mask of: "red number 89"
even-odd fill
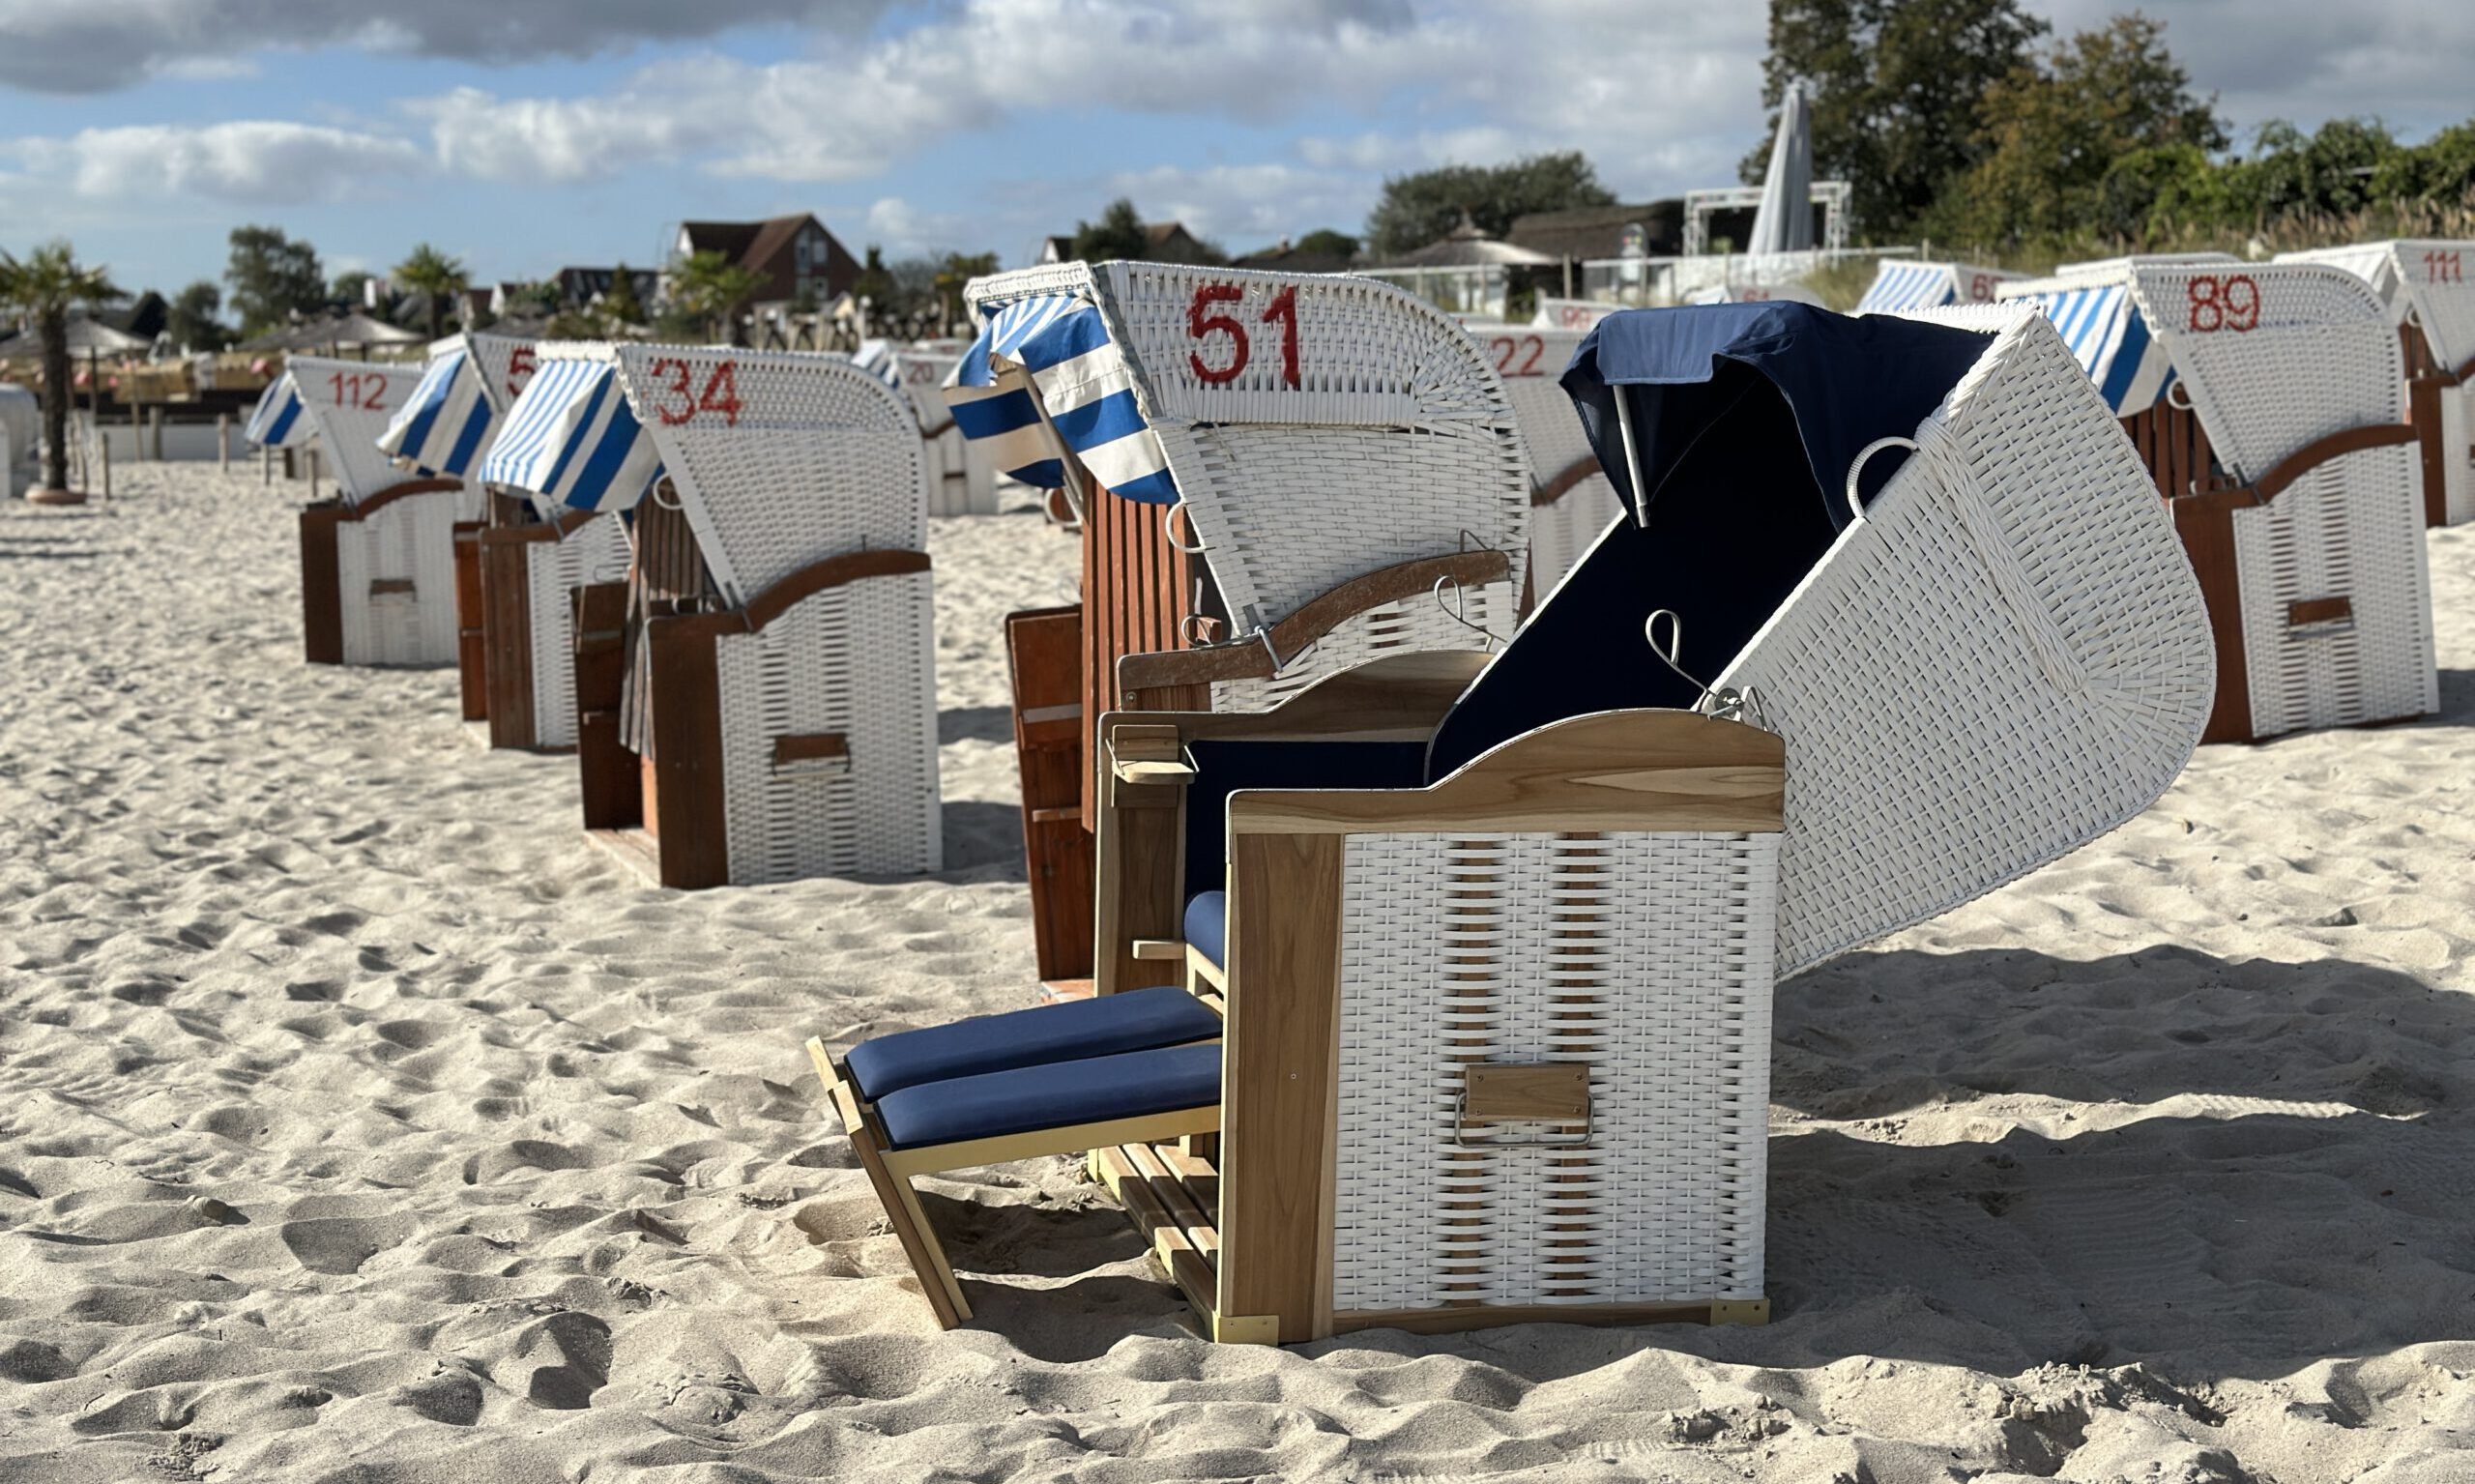
[[[2213,276],[2195,276],[2186,287],[2189,304],[2189,329],[2195,333],[2213,333],[2223,329],[2248,333],[2258,325],[2261,305],[2257,283],[2250,275],[2234,275],[2223,278]]]

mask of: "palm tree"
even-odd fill
[[[45,487],[31,495],[66,494],[69,485],[67,423],[73,395],[69,333],[70,309],[80,305],[90,306],[126,297],[109,279],[105,269],[77,264],[71,245],[63,239],[37,248],[22,261],[0,250],[0,305],[15,308],[31,318],[43,345],[42,395],[46,448]]]
[[[674,270],[672,293],[682,309],[703,322],[709,340],[714,339],[717,327],[725,333],[719,337],[723,342],[737,344],[736,310],[766,283],[764,276],[733,264],[719,251],[695,252]]]
[[[442,334],[443,314],[447,302],[461,295],[469,285],[468,272],[459,260],[446,254],[425,242],[417,245],[407,259],[393,270],[393,280],[401,287],[427,296],[426,320],[428,335],[435,340]]]

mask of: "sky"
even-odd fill
[[[995,250],[1012,267],[1119,195],[1241,252],[1325,225],[1357,231],[1387,174],[1579,147],[1627,201],[1733,183],[1735,161],[1762,140],[1763,0],[0,0],[0,250],[66,237],[126,287],[175,288],[221,273],[233,225],[270,223],[316,245],[329,272],[386,269],[424,240],[464,260],[476,282],[544,277],[565,264],[658,263],[679,220],[815,212],[855,252],[873,243],[894,259],[946,249]],[[2273,118],[2378,117],[2410,140],[2474,114],[2475,4],[2443,0],[2148,0],[2176,54],[2242,132]],[[2125,7],[2108,0],[2028,0],[2066,35]]]

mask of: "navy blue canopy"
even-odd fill
[[[1864,446],[1884,435],[1907,435],[1934,411],[1988,345],[1986,335],[1890,316],[1849,317],[1797,303],[1765,302],[1622,312],[1601,321],[1580,344],[1560,383],[1571,395],[1601,464],[1638,521],[1701,441],[1714,435],[1730,407],[1752,392],[1757,376],[1784,399],[1834,532],[1850,522],[1843,488],[1849,467]],[[1616,411],[1616,396],[1626,397],[1646,496],[1634,491]],[[1905,455],[1889,450],[1867,464],[1861,489],[1869,501],[1893,476]]]
[[[1774,302],[1616,313],[1581,343],[1564,377],[1598,457],[1635,516],[1616,519],[1451,711],[1432,740],[1426,774],[1437,779],[1501,742],[1562,719],[1616,709],[1693,707],[1699,687],[1659,661],[1643,634],[1650,614],[1671,609],[1682,621],[1678,665],[1698,681],[1714,682],[1827,553],[1851,516],[1844,496],[1847,471],[1860,450],[1883,436],[1911,436],[1989,348],[1990,335],[1887,317],[1847,317],[1807,306]],[[1646,498],[1634,494],[1616,409],[1617,395],[1627,398]],[[1870,502],[1907,456],[1894,449],[1868,461],[1861,489]]]

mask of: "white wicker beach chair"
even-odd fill
[[[1337,670],[1402,650],[1479,650],[1516,626],[1526,567],[1531,480],[1504,387],[1475,343],[1446,314],[1377,280],[1122,263],[1067,264],[976,279],[966,290],[986,328],[946,389],[958,422],[1017,480],[1065,491],[1082,528],[1082,603],[1009,617],[1028,852],[1043,980],[1100,977],[1113,987],[1176,979],[1177,964],[1091,963],[1091,741],[1098,715],[1115,706],[1259,711]],[[1131,936],[1174,937],[1174,916]]]
[[[588,827],[641,832],[663,885],[686,887],[768,883],[824,875],[934,872],[942,863],[931,586],[925,543],[926,468],[917,418],[901,393],[839,356],[723,348],[544,344],[540,365],[484,475],[572,508],[632,510],[634,556],[626,592],[589,585],[578,596],[575,690]]]
[[[2475,265],[2475,241],[2397,240],[2339,248],[2282,254],[2278,262],[2320,262],[2364,277],[2387,305],[2400,329],[2406,364],[2410,421],[2417,426],[2423,460],[2428,525],[2453,525],[2475,520],[2475,282],[2467,274]]]
[[[28,488],[35,478],[40,445],[40,403],[34,394],[22,387],[0,385],[0,496],[15,498]]]
[[[2000,284],[2024,278],[2027,276],[1967,263],[1884,258],[1878,263],[1877,276],[1853,310],[1858,313],[1907,312],[1959,305],[1993,303]]]
[[[1102,878],[1102,892],[1194,892],[1185,939],[1194,996],[1222,1022],[1163,987],[810,1052],[942,1323],[971,1311],[908,1182],[921,1173],[1097,1147],[1092,1157],[1217,1339],[1296,1341],[1376,1324],[1433,1330],[1530,1320],[1758,1322],[1766,1316],[1763,1247],[1772,980],[1967,901],[2101,834],[2148,805],[2180,772],[2206,718],[2214,677],[2204,605],[2144,469],[2053,328],[2022,310],[1990,335],[1771,306],[1616,316],[1587,345],[1568,381],[1628,509],[1501,655],[1409,654],[1337,674],[1266,713],[1116,713],[1103,720],[1102,858],[1145,862]]]
[[[1472,326],[1468,330],[1503,381],[1530,467],[1532,482],[1528,580],[1533,602],[1547,595],[1619,511],[1618,501],[1558,380],[1587,331]]]
[[[310,438],[336,478],[337,499],[310,505],[301,512],[306,652],[310,662],[374,665],[451,664],[458,656],[453,526],[478,512],[477,495],[459,476],[403,478],[377,445],[398,407],[420,385],[422,372],[404,365],[295,356],[281,380],[298,410],[282,397],[262,401],[252,437],[264,447],[291,446]]]
[[[2413,428],[2404,423],[2402,355],[2388,313],[2364,281],[2329,266],[2184,259],[2131,259],[2125,268],[2003,286],[2004,298],[2036,301],[2054,320],[2132,435],[2170,509],[2208,600],[2217,637],[2219,691],[2206,741],[2252,741],[2297,730],[2416,717],[2437,707],[2437,678]]]

